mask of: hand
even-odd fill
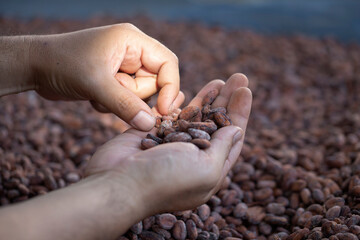
[[[218,191],[225,177],[239,156],[243,143],[245,131],[250,112],[252,99],[251,91],[247,88],[248,84],[247,78],[241,74],[235,74],[225,83],[219,80],[213,81],[206,85],[188,105],[200,106],[203,98],[208,92],[214,89],[218,89],[220,94],[212,105],[216,107],[226,107],[229,115],[233,122],[234,126],[230,126],[220,129],[212,135],[211,148],[204,150],[200,150],[194,145],[190,143],[170,143],[158,146],[144,151],[139,148],[141,140],[147,134],[130,128],[124,133],[105,144],[96,152],[90,161],[87,170],[87,175],[98,174],[112,172],[120,185],[128,184],[136,197],[141,200],[145,215],[168,211],[191,209],[207,201],[212,195]]]
[[[133,127],[142,130],[150,130],[155,125],[155,120],[148,105],[142,100],[151,96],[159,90],[158,109],[161,114],[167,114],[169,110],[173,108],[175,97],[184,98],[181,92],[179,96],[179,73],[177,57],[170,50],[154,39],[148,36],[131,24],[117,24],[64,34],[32,37],[30,52],[33,60],[32,65],[34,72],[36,91],[45,98],[55,100],[90,100],[95,108],[99,110],[108,110],[114,113]]]

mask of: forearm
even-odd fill
[[[35,88],[31,66],[30,46],[33,37],[29,36],[13,36],[11,37],[0,37],[0,97],[6,95],[14,93],[18,93],[24,91],[30,90]]]
[[[118,184],[114,184],[111,174],[105,174],[99,177],[90,177],[78,183],[64,189],[52,192],[48,194],[23,203],[5,208],[0,211],[0,239],[7,239],[84,239],[88,240],[95,239],[113,239],[127,230],[130,226],[144,217],[139,200],[133,193],[126,189],[133,189],[128,186],[119,189]]]

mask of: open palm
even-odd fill
[[[244,135],[250,113],[252,98],[251,92],[248,88],[248,79],[243,74],[235,74],[225,83],[220,80],[213,80],[205,86],[189,104],[201,107],[202,98],[211,90],[218,89],[220,93],[213,104],[212,107],[225,107],[234,125],[222,128],[212,134],[211,147],[205,150],[201,150],[191,143],[170,143],[157,146],[147,150],[141,150],[140,141],[146,136],[147,132],[143,132],[130,128],[98,149],[92,158],[87,169],[87,175],[95,174],[108,171],[115,171],[120,180],[139,190],[139,196],[144,200],[144,204],[150,210],[149,214],[167,211],[189,209],[205,202],[219,189],[228,172],[237,160],[243,144]]]

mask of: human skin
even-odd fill
[[[139,131],[125,124],[126,131],[98,149],[87,166],[85,178],[73,185],[21,203],[11,205],[0,209],[0,239],[9,239],[113,239],[126,232],[131,225],[150,215],[168,211],[191,209],[205,202],[218,191],[225,177],[239,156],[243,144],[246,127],[250,113],[252,98],[247,79],[243,74],[235,74],[225,83],[220,80],[215,80],[206,85],[189,104],[201,106],[202,99],[210,90],[217,89],[221,92],[213,104],[214,107],[226,107],[234,125],[220,129],[212,135],[211,147],[205,150],[201,150],[191,143],[168,143],[146,150],[140,150],[140,141],[148,132]],[[28,75],[33,75],[33,68],[26,65],[33,54],[25,53],[35,45],[27,46],[27,40],[20,37],[5,41],[5,49],[0,59],[0,70],[5,72],[0,78],[0,91],[2,95],[35,89],[43,96],[53,99],[83,99],[81,93],[88,91],[88,85],[76,80],[81,71],[59,70],[53,66],[53,57],[70,68],[75,64],[73,58],[54,55],[43,60],[43,64],[49,63],[51,67],[42,67],[40,63],[35,64],[39,68],[49,69],[45,78],[52,83],[34,83]],[[180,106],[184,99],[182,93],[176,92],[171,103],[175,109]],[[165,113],[168,108],[158,101],[158,105],[149,111],[155,114]],[[118,85],[124,86],[142,97],[147,97],[147,94],[142,95],[130,86],[133,80],[128,79]],[[85,35],[95,33],[83,31],[77,39],[88,39]],[[119,105],[114,103],[106,105],[106,101],[100,104],[113,111],[112,105]],[[150,82],[157,78],[153,76],[148,78]],[[37,70],[40,77],[43,70]],[[60,75],[65,72],[70,76]],[[142,79],[137,86],[142,86]],[[93,45],[83,43],[88,47]],[[82,46],[75,46],[76,50]],[[21,56],[25,58],[21,63]],[[73,79],[74,83],[67,79]],[[165,94],[165,100],[169,96]]]
[[[218,191],[225,177],[238,158],[244,141],[244,135],[250,112],[252,99],[251,93],[247,86],[247,79],[243,75],[235,74],[225,83],[219,80],[212,81],[202,89],[190,104],[200,106],[203,97],[213,89],[220,89],[220,95],[212,105],[216,107],[225,106],[234,125],[222,128],[212,135],[211,148],[202,151],[190,143],[171,143],[160,145],[144,151],[140,149],[140,141],[147,133],[130,128],[122,134],[100,147],[90,161],[86,171],[86,177],[79,182],[63,189],[51,192],[47,194],[22,203],[11,205],[0,210],[0,237],[6,239],[113,239],[126,232],[131,225],[150,215],[168,211],[191,209],[205,202]]]
[[[167,114],[174,106],[174,100],[178,97],[182,101],[184,97],[181,91],[179,97],[179,76],[178,61],[177,56],[159,42],[143,33],[133,25],[126,23],[82,30],[70,33],[39,36],[24,36],[0,37],[0,96],[31,90],[35,90],[42,96],[51,100],[90,100],[96,109],[104,111],[111,111],[133,127],[141,130],[148,131],[155,125],[155,119],[149,106],[142,99],[148,98],[159,90],[159,95],[157,107],[160,114]]]

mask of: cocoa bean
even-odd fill
[[[133,225],[130,229],[133,233],[138,234],[140,234],[142,232],[143,228],[143,226],[142,221],[139,222]]]
[[[164,138],[164,142],[190,142],[192,140],[191,136],[187,133],[183,132],[174,132],[169,134]]]
[[[187,235],[190,240],[194,240],[197,239],[198,235],[198,234],[195,222],[192,220],[190,219],[186,221],[186,225]]]
[[[220,127],[224,127],[227,126],[232,125],[232,123],[230,119],[225,113],[219,112],[215,112],[213,115],[214,120],[216,124]]]
[[[160,144],[163,143],[163,140],[160,138],[154,135],[149,133],[150,134],[147,134],[146,138],[151,139],[155,141]],[[163,133],[166,135],[168,134],[165,134],[165,132]],[[168,129],[164,130],[166,131]]]
[[[202,114],[200,108],[196,106],[188,106],[184,108],[183,108],[180,113],[179,115],[179,119],[182,119],[187,121],[196,122],[201,122],[202,118]]]
[[[204,204],[202,205],[197,208],[198,214],[198,215],[202,221],[204,221],[208,219],[210,215],[211,211],[209,206],[206,204]]]
[[[142,231],[139,236],[143,240],[164,240],[166,239],[162,236],[154,232],[148,231]]]
[[[288,219],[285,217],[276,216],[271,214],[267,214],[264,219],[264,221],[271,225],[275,225],[284,226],[288,224]]]
[[[153,225],[152,228],[152,230],[166,239],[170,239],[171,237],[171,233],[168,231],[164,229],[157,225]]]
[[[199,138],[197,139],[192,139],[191,142],[192,143],[198,147],[198,148],[202,149],[206,149],[210,147],[211,146],[211,142],[205,139],[201,139]]]
[[[217,89],[215,89],[210,91],[205,95],[205,96],[202,101],[202,105],[204,106],[205,105],[211,105],[214,101],[219,93]]]
[[[335,219],[335,218],[339,217],[341,209],[341,207],[339,206],[334,206],[330,208],[326,213],[326,218],[330,219],[331,220]]]
[[[141,144],[141,148],[145,150],[156,146],[160,144],[159,143],[151,139],[142,139]]]
[[[325,203],[325,207],[328,209],[332,208],[334,206],[340,206],[340,207],[344,206],[345,202],[343,198],[337,197],[332,198],[328,199]]]
[[[167,213],[159,215],[158,215],[156,219],[156,223],[161,227],[166,230],[168,230],[172,229],[174,225],[177,220],[175,216],[171,214]]]
[[[238,203],[233,211],[234,216],[238,218],[244,218],[246,216],[248,207],[247,206],[246,204],[242,203]]]
[[[263,208],[258,206],[254,206],[247,209],[247,217],[248,221],[252,224],[258,224],[264,219],[266,215]]]
[[[285,208],[282,204],[276,203],[271,203],[266,206],[266,211],[271,214],[278,215],[283,215],[285,212]]]
[[[209,141],[210,141],[210,135],[206,132],[198,129],[190,128],[187,130],[188,132],[192,137],[192,138],[197,139],[205,139]]]
[[[174,225],[173,229],[172,230],[172,236],[177,240],[185,240],[187,235],[186,227],[185,223],[181,220],[178,220]]]

